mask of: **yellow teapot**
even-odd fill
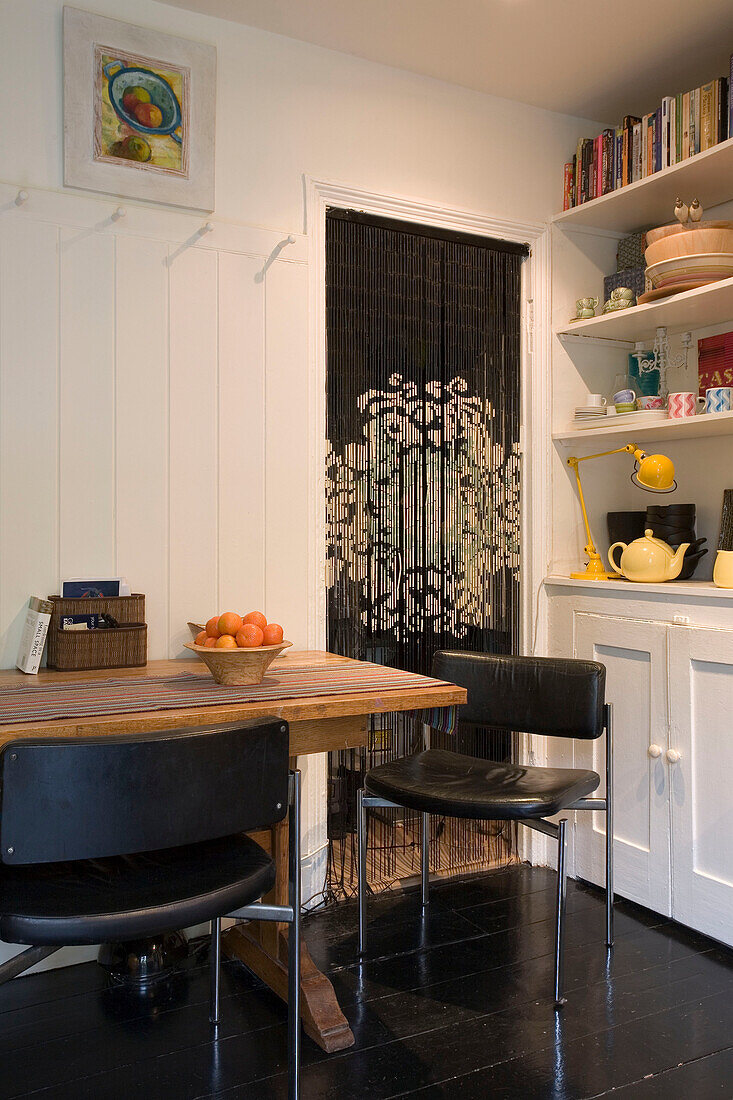
[[[609,548],[608,559],[613,571],[633,582],[656,583],[673,580],[678,577],[682,569],[684,556],[690,544],[686,543],[681,544],[676,552],[665,542],[654,537],[652,529],[646,529],[644,537],[636,539],[630,544],[616,542]],[[619,546],[623,548],[619,566],[614,560],[613,552]]]

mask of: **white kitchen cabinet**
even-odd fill
[[[666,762],[668,714],[666,665],[668,628],[667,624],[586,613],[575,615],[575,657],[602,662],[607,668],[607,700],[614,705],[614,727],[616,812],[614,838],[616,888],[622,895],[668,916],[672,912],[669,856],[670,834],[668,766]],[[575,857],[576,875],[603,884],[605,871],[605,812],[577,814]],[[587,766],[604,776],[604,745],[602,740],[575,747],[576,765]],[[657,745],[661,751],[658,757],[649,756],[650,745]]]
[[[602,661],[607,670],[607,699],[614,707],[615,761],[615,892],[733,946],[733,628],[733,593],[697,599],[676,593],[661,584],[654,593],[634,592],[625,584],[593,591],[553,577],[548,584],[551,654]],[[578,813],[572,835],[572,864],[574,876],[604,885],[605,814]],[[572,752],[558,740],[548,739],[548,763],[590,767],[604,775],[604,745],[574,742]]]
[[[733,942],[733,793],[730,786],[733,773],[733,630],[674,627],[670,629],[669,660],[669,689],[671,721],[671,760],[668,764],[671,802],[673,909],[675,919],[728,943]]]

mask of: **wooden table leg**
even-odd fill
[[[287,960],[288,956],[287,925],[273,922],[251,922],[230,928],[222,937],[223,950],[230,957],[238,958],[279,996],[287,1002]],[[305,1031],[321,1048],[330,1053],[352,1046],[355,1042],[353,1034],[339,1006],[335,992],[329,980],[316,966],[311,957],[304,940],[301,944],[301,1014]],[[276,883],[264,900],[281,905],[288,904],[288,825],[284,821],[271,830],[269,835],[257,834],[254,839],[270,849],[276,866]]]

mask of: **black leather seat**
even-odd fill
[[[232,916],[289,923],[288,994],[289,1098],[297,1099],[300,1056],[300,773],[289,771],[289,729],[281,718],[266,718],[223,726],[167,731],[157,734],[70,738],[22,738],[5,743],[0,754],[0,937],[4,942],[34,945],[0,966],[0,982],[11,979],[62,946],[136,940],[207,921],[211,922],[211,1021],[218,1024],[221,917]],[[275,863],[246,833],[268,828],[289,815],[289,905],[271,905],[257,901],[275,885]]]
[[[365,788],[368,792],[396,802],[405,807],[434,814],[477,819],[528,819],[552,816],[573,802],[592,793],[599,786],[600,778],[594,771],[508,765],[437,749],[429,749],[413,755],[385,763],[371,770],[366,777]]]
[[[357,825],[358,841],[359,950],[363,954],[366,943],[366,893],[367,809],[371,806],[395,806],[422,813],[422,901],[428,903],[430,815],[491,820],[515,820],[558,839],[558,889],[554,983],[555,1004],[562,1004],[562,972],[566,886],[566,818],[556,824],[546,819],[566,809],[606,811],[607,945],[613,945],[613,898],[612,875],[613,822],[612,817],[612,738],[610,706],[605,703],[605,668],[601,663],[577,660],[441,651],[434,656],[433,676],[467,688],[467,702],[460,710],[460,720],[468,726],[499,729],[511,732],[593,741],[606,732],[606,797],[589,798],[599,785],[601,777],[593,770],[530,766],[502,763],[431,748],[379,765],[367,773],[363,790],[358,793]]]
[[[0,938],[7,943],[77,945],[135,939],[207,921],[252,903],[275,885],[275,862],[253,841],[243,834],[201,843],[124,857],[5,868],[0,879]]]

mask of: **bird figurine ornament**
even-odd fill
[[[692,222],[700,222],[703,214],[703,209],[697,198],[695,198],[689,208],[689,217]]]
[[[687,224],[689,213],[689,209],[687,205],[683,203],[680,197],[677,197],[675,204],[674,211],[675,216],[682,225]]]

